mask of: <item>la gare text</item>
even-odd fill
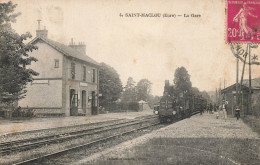
[[[136,17],[158,17],[156,18],[161,17],[172,17],[174,18],[179,17],[190,18],[188,17],[195,18],[199,18],[202,16],[199,14],[178,14],[162,13],[126,13],[124,14],[120,13],[119,16],[122,17],[129,17],[127,18]]]

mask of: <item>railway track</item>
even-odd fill
[[[15,141],[8,142],[4,143],[0,143],[0,155],[7,155],[11,153],[18,153],[24,151],[29,151],[33,149],[48,145],[62,143],[62,142],[76,139],[84,137],[93,137],[93,135],[100,135],[92,139],[91,141],[84,144],[75,146],[61,150],[56,152],[50,153],[33,158],[20,162],[14,164],[30,164],[41,159],[45,159],[49,157],[56,156],[63,153],[73,150],[78,149],[89,146],[109,140],[114,138],[120,136],[133,132],[137,130],[142,129],[149,127],[153,125],[159,124],[157,116],[151,115],[149,116],[136,118],[135,120],[126,121],[122,121],[114,124],[109,124],[109,125],[91,128],[76,131],[68,132],[64,134],[60,134],[42,137],[32,138]],[[108,136],[101,135],[108,132],[114,132],[112,135]]]
[[[48,136],[38,137],[13,141],[8,142],[0,143],[0,155],[4,155],[17,151],[22,151],[35,148],[35,147],[39,147],[43,145],[55,143],[60,142],[71,139],[89,135],[100,133],[122,127],[127,126],[133,125],[138,123],[139,122],[137,121],[142,119],[137,118],[137,120],[129,121],[119,121],[118,123],[114,123],[103,126],[100,126],[92,128],[83,129],[75,131],[68,132],[60,134],[56,134]],[[147,116],[143,122],[146,122],[147,119],[154,118],[154,116]]]
[[[14,136],[21,136],[21,137],[25,135],[27,136],[30,135],[41,135],[41,137],[43,133],[51,134],[55,133],[60,132],[59,134],[63,134],[61,133],[63,132],[67,133],[66,132],[68,128],[71,129],[82,129],[82,128],[98,126],[106,124],[113,123],[121,121],[123,121],[126,119],[116,119],[112,120],[106,121],[92,123],[82,124],[66,126],[51,128],[42,129],[38,130],[34,130],[18,132],[10,133],[4,135],[6,139]],[[14,140],[12,141],[16,141],[18,140]],[[0,142],[0,144],[2,143],[4,142]],[[21,139],[23,139],[22,137]]]

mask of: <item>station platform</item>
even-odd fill
[[[252,164],[254,165],[259,164],[260,156],[260,136],[249,127],[241,120],[236,120],[236,118],[227,118],[229,119],[218,118],[213,114],[204,113],[202,116],[198,114],[189,118],[185,119],[149,133],[132,140],[125,142],[114,147],[92,155],[73,164],[80,165],[86,164],[93,165],[102,165],[109,164],[113,165],[130,164],[140,164],[144,165],[157,164],[171,165],[176,164],[200,164],[204,165],[213,164]]]
[[[142,110],[144,111],[136,112],[132,112],[112,113],[102,114],[91,116],[79,116],[61,117],[39,118],[34,118],[26,120],[8,120],[0,119],[0,136],[3,135],[20,132],[30,131],[37,130],[54,128],[59,127],[63,127],[76,125],[92,123],[101,122],[118,119],[133,119],[137,117],[148,115],[152,115],[154,111],[150,110]]]

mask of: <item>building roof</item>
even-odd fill
[[[260,76],[259,78],[251,79],[251,85],[252,89],[260,89]],[[250,80],[246,79],[243,81],[243,85],[244,85],[248,87],[249,87],[249,81]]]
[[[254,90],[260,90],[260,76],[259,78],[251,79],[251,89]],[[228,87],[225,87],[227,88],[221,90],[221,93],[225,93],[230,91],[232,90],[236,90],[236,84],[234,84]],[[250,80],[246,79],[244,80],[243,81],[242,86],[242,90],[249,90],[249,81]],[[240,84],[239,82],[239,86],[240,88]]]
[[[41,37],[40,36],[35,38],[30,42],[32,44],[38,41],[38,40],[42,40],[43,41],[52,47],[66,56],[71,57],[87,62],[91,64],[93,64],[97,66],[100,66],[100,64],[91,58],[87,56],[87,55],[72,48],[68,46],[52,40],[47,38]]]
[[[221,90],[221,93],[228,93],[236,90],[236,84],[234,84],[232,85],[227,87]],[[242,86],[242,90],[245,91],[249,91],[249,88],[247,86],[243,85]],[[240,90],[240,85],[238,82],[238,87]]]

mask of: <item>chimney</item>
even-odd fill
[[[78,45],[73,42],[73,37],[71,40],[71,44],[70,42],[69,47],[70,47],[84,54],[86,54],[86,46],[83,42],[79,42],[79,44]]]
[[[45,25],[43,30],[41,30],[41,25],[40,24],[41,20],[37,20],[38,22],[38,30],[36,30],[36,36],[39,37],[47,38],[48,34],[48,29],[47,31]]]
[[[170,91],[169,92],[170,88],[169,90],[170,85],[169,80],[165,80],[165,83],[163,95],[166,96],[168,95]]]

